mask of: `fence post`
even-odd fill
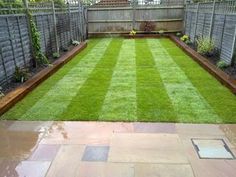
[[[195,40],[196,37],[195,36],[196,36],[197,26],[198,21],[199,11],[200,2],[198,2],[197,6],[196,15],[195,24],[194,35],[194,42]]]
[[[30,13],[28,5],[28,0],[23,0],[23,1],[25,8],[26,15],[27,25],[29,35],[29,39],[30,45],[29,44],[30,48],[30,52],[32,55],[33,66],[36,67],[37,63],[36,65],[35,54],[33,47],[32,36],[31,30],[30,19]]]
[[[232,47],[231,58],[231,65],[233,65],[234,61],[233,59],[236,46],[236,24],[235,26],[235,30],[234,34]]]
[[[6,19],[8,30],[10,41],[11,46],[12,50],[13,59],[15,67],[17,67],[16,59],[15,54],[15,49],[13,43],[13,41],[12,41],[14,37],[12,36],[10,26],[8,17],[6,17]]]
[[[133,14],[132,19],[132,30],[136,29],[135,28],[136,18],[135,14],[136,12],[136,0],[133,0],[132,3],[132,12],[133,12],[132,16]]]
[[[188,3],[185,4],[184,15],[184,34],[186,34],[186,30],[187,24],[186,26],[187,23],[187,19],[188,21],[187,17],[188,11]]]
[[[86,28],[86,34],[85,32],[86,36],[86,40],[88,37],[88,8],[86,6],[85,11],[85,19],[86,25],[85,30]]]
[[[215,12],[216,0],[214,0],[212,10],[211,22],[210,25],[209,36],[210,40],[212,37],[213,28],[214,22],[214,18]]]
[[[73,39],[73,34],[71,24],[71,11],[70,4],[68,1],[67,6],[68,4],[68,10],[69,20],[69,24],[70,38],[72,42]]]
[[[22,33],[19,20],[19,16],[15,17],[17,18],[17,24],[19,32],[20,37],[20,41],[22,50],[23,57],[25,68],[27,66],[25,53],[24,48],[23,40],[22,37]]]
[[[53,20],[53,26],[55,38],[56,52],[59,53],[60,52],[58,39],[57,32],[57,26],[56,17],[55,8],[54,1],[51,1],[52,8]]]
[[[223,40],[225,29],[225,28],[226,14],[225,16],[224,14],[224,20],[222,32],[221,36],[220,45],[220,54],[221,56],[222,48]]]
[[[82,17],[82,8],[80,0],[78,3],[79,8],[78,6],[79,10],[79,24],[80,28],[81,40],[81,41],[85,40],[83,38],[83,30]]]
[[[2,65],[3,67],[6,80],[7,83],[9,83],[9,81],[6,69],[5,62],[3,58],[2,52],[3,54],[2,49],[2,47],[0,47],[0,57],[2,61]]]
[[[82,25],[82,30],[83,38],[83,42],[86,38],[85,37],[85,21],[84,23],[85,17],[85,9],[82,3],[81,5],[81,11]]]

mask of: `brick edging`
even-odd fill
[[[201,55],[187,45],[183,42],[179,40],[176,36],[172,35],[169,35],[169,38],[179,47],[187,54],[192,58],[200,65],[209,73],[213,76],[222,84],[228,88],[232,93],[236,94],[236,81],[233,79],[227,74],[218,68],[213,64],[206,58]]]
[[[41,83],[48,78],[57,71],[64,65],[68,62],[75,56],[79,53],[85,48],[87,47],[87,43],[86,42],[82,42],[79,46],[74,47],[71,51],[69,51],[57,60],[54,62],[52,67],[48,67],[42,70],[36,74],[31,78],[21,85],[12,91],[10,92],[0,100],[0,116],[10,109],[12,107],[19,101],[22,99],[35,88]]]

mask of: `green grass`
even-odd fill
[[[172,42],[168,39],[137,39],[107,38],[105,39],[93,39],[89,41],[88,47],[56,73],[48,79],[1,117],[1,119],[16,120],[78,120],[111,121],[137,121],[160,122],[178,122],[201,123],[236,123],[236,117],[235,113],[236,103],[236,96],[223,86],[190,58]]]

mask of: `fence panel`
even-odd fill
[[[149,32],[156,32],[162,30],[169,32],[173,32],[182,31],[183,25],[183,6],[173,6],[159,7],[138,6],[134,8],[132,7],[105,8],[100,7],[98,8],[88,8],[88,30],[89,34],[104,33],[126,33],[134,29],[140,32],[145,32],[144,27],[145,23],[149,23],[153,27]]]
[[[220,54],[220,59],[225,61],[227,64],[231,64],[236,61],[234,61],[235,48],[236,34],[236,1],[228,1],[226,2],[212,2],[202,3],[196,4],[198,3],[187,4],[185,12],[185,33],[188,34],[193,42],[197,39],[195,38],[200,36],[212,38]],[[199,6],[199,10],[196,10],[198,4]]]
[[[29,5],[29,9],[32,13],[37,28],[40,34],[40,42],[42,51],[46,56],[51,57],[54,52],[57,52],[57,44],[56,39],[58,39],[60,51],[66,51],[71,44],[72,39],[73,40],[81,41],[87,38],[86,33],[87,24],[85,16],[86,15],[84,7],[80,5],[81,9],[81,14],[79,11],[79,7],[78,2],[71,5],[66,6],[66,5],[62,8],[60,8],[56,4],[54,9],[50,1],[49,3],[33,3]],[[31,43],[29,31],[28,26],[27,17],[25,13],[25,10],[22,5],[22,8],[0,8],[0,77],[0,85],[4,85],[8,82],[10,82],[15,71],[15,67],[28,67],[33,55],[31,49]],[[53,12],[55,12],[56,19],[54,20]],[[80,27],[83,26],[83,29]]]

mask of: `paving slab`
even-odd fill
[[[176,129],[178,134],[182,137],[202,137],[202,136],[206,137],[224,136],[224,132],[220,129],[219,125],[205,124],[176,124]]]
[[[40,134],[36,132],[27,132],[23,131],[17,132],[13,131],[9,131],[6,129],[4,130],[0,130],[0,141],[0,158],[16,160],[24,160],[28,158],[37,145],[37,144],[40,140]]]
[[[84,152],[85,147],[80,145],[62,145],[56,157],[52,163],[50,168],[47,174],[47,177],[65,177],[65,175],[69,177],[73,177],[76,176],[76,171],[79,165],[81,159]]]
[[[134,123],[134,132],[139,133],[176,133],[176,131],[175,124],[173,123]]]
[[[102,122],[98,123],[94,122],[54,122],[45,138],[39,143],[44,144],[79,144],[84,145],[82,144],[99,145],[109,145],[111,135],[115,132],[123,133],[124,132],[133,132],[133,124],[123,123],[108,123]]]
[[[44,161],[51,161],[55,158],[60,147],[60,145],[49,145],[39,144],[29,159],[29,160]]]
[[[112,140],[108,161],[111,162],[135,162],[156,163],[188,163],[187,159],[180,140],[177,135],[165,134],[142,134],[114,134]]]
[[[82,161],[94,161],[92,162],[101,161],[105,161],[103,162],[107,161],[109,150],[109,146],[86,146],[82,159]]]
[[[219,126],[220,130],[224,132],[225,135],[230,142],[230,143],[234,145],[235,148],[236,146],[236,124],[232,124],[228,125],[221,125]]]
[[[5,177],[44,177],[46,174],[50,166],[51,162],[45,161],[20,161],[22,162],[14,161],[3,161],[0,167],[0,176]]]
[[[2,120],[0,122],[0,130],[5,130],[9,128],[7,127],[9,127],[16,121],[12,121]]]
[[[13,131],[28,131],[43,132],[48,130],[51,126],[53,122],[51,121],[16,121],[10,125],[8,129],[8,130]]]
[[[134,165],[132,164],[114,163],[96,163],[88,162],[84,162],[80,164],[77,173],[77,177],[134,177]]]
[[[190,165],[181,164],[177,165],[169,164],[135,164],[135,177],[194,177],[194,175],[192,169]]]

